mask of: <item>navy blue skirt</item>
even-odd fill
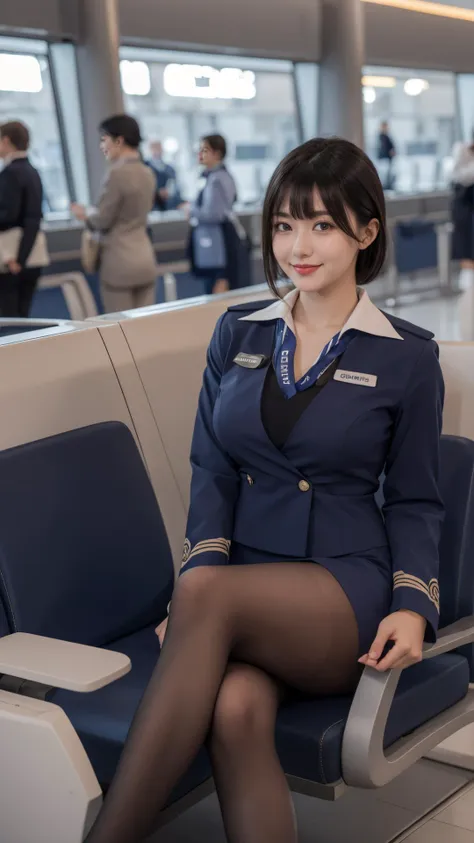
[[[452,258],[455,260],[474,260],[474,187],[471,186],[467,188],[456,185],[452,207],[452,217],[454,228],[452,239]]]
[[[390,611],[392,596],[392,567],[389,546],[376,547],[364,552],[335,557],[320,557],[308,559],[299,559],[277,555],[232,542],[229,562],[234,565],[288,562],[308,562],[321,565],[331,573],[343,589],[352,607],[357,621],[359,633],[359,656],[367,653],[375,637],[379,623]]]

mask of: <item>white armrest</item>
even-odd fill
[[[25,633],[16,633],[0,638],[0,673],[67,690],[82,692],[92,692],[109,684],[129,672],[131,665],[130,659],[121,653]]]

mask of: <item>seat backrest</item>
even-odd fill
[[[10,626],[7,615],[1,596],[0,597],[0,638],[8,634],[13,631]]]
[[[449,435],[464,436],[474,439],[474,343],[468,342],[439,342],[440,362],[444,377],[446,390],[443,417],[443,432]],[[467,308],[470,315],[471,309]]]
[[[441,443],[440,487],[446,510],[440,545],[440,594],[441,608],[440,627],[445,626],[465,616],[474,614],[474,442],[466,438],[451,436],[443,436]],[[471,681],[474,677],[474,651],[472,646],[463,650],[470,663]]]
[[[3,601],[11,630],[29,632],[99,646],[144,627],[164,616],[173,586],[173,566],[168,541],[154,493],[131,432],[121,422],[107,422],[78,429],[0,452],[0,606]]]
[[[182,302],[175,306],[159,306],[134,313],[133,317],[122,320],[120,324],[132,354],[155,419],[161,439],[184,503],[188,507],[191,470],[189,455],[199,393],[206,361],[206,351],[218,318],[229,306],[252,300],[272,299],[267,287],[262,285],[254,289],[237,290],[226,296],[217,296],[195,300],[191,303]],[[103,337],[119,377],[120,371],[116,364],[114,349],[110,347],[107,335],[104,330]],[[185,514],[183,512],[183,535],[184,539]]]

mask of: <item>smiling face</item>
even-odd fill
[[[124,146],[123,137],[115,138],[105,133],[101,135],[100,142],[100,148],[105,157],[108,161],[113,162],[121,157]]]
[[[279,295],[277,280],[284,274],[301,291],[323,292],[339,284],[366,284],[376,278],[384,265],[387,241],[385,204],[383,190],[375,167],[363,151],[348,141],[337,138],[315,138],[292,150],[277,167],[269,183],[264,201],[262,217],[262,247],[265,272],[268,283],[274,294]]]
[[[349,224],[354,234],[354,238],[338,228],[333,219],[326,209],[318,191],[313,189],[313,216],[300,218],[293,215],[291,210],[289,196],[285,197],[281,207],[273,218],[273,255],[281,270],[299,290],[307,292],[323,292],[337,285],[351,281],[355,284],[357,259],[361,249],[365,249],[375,240],[379,228],[377,220],[372,220],[365,226],[360,226],[357,222],[354,213],[346,209]]]

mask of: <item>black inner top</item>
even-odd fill
[[[282,449],[297,422],[314,398],[332,378],[337,368],[340,358],[336,358],[315,383],[308,388],[287,399],[281,391],[273,364],[269,365],[266,375],[262,394],[261,409],[262,423],[270,439],[277,448]]]

